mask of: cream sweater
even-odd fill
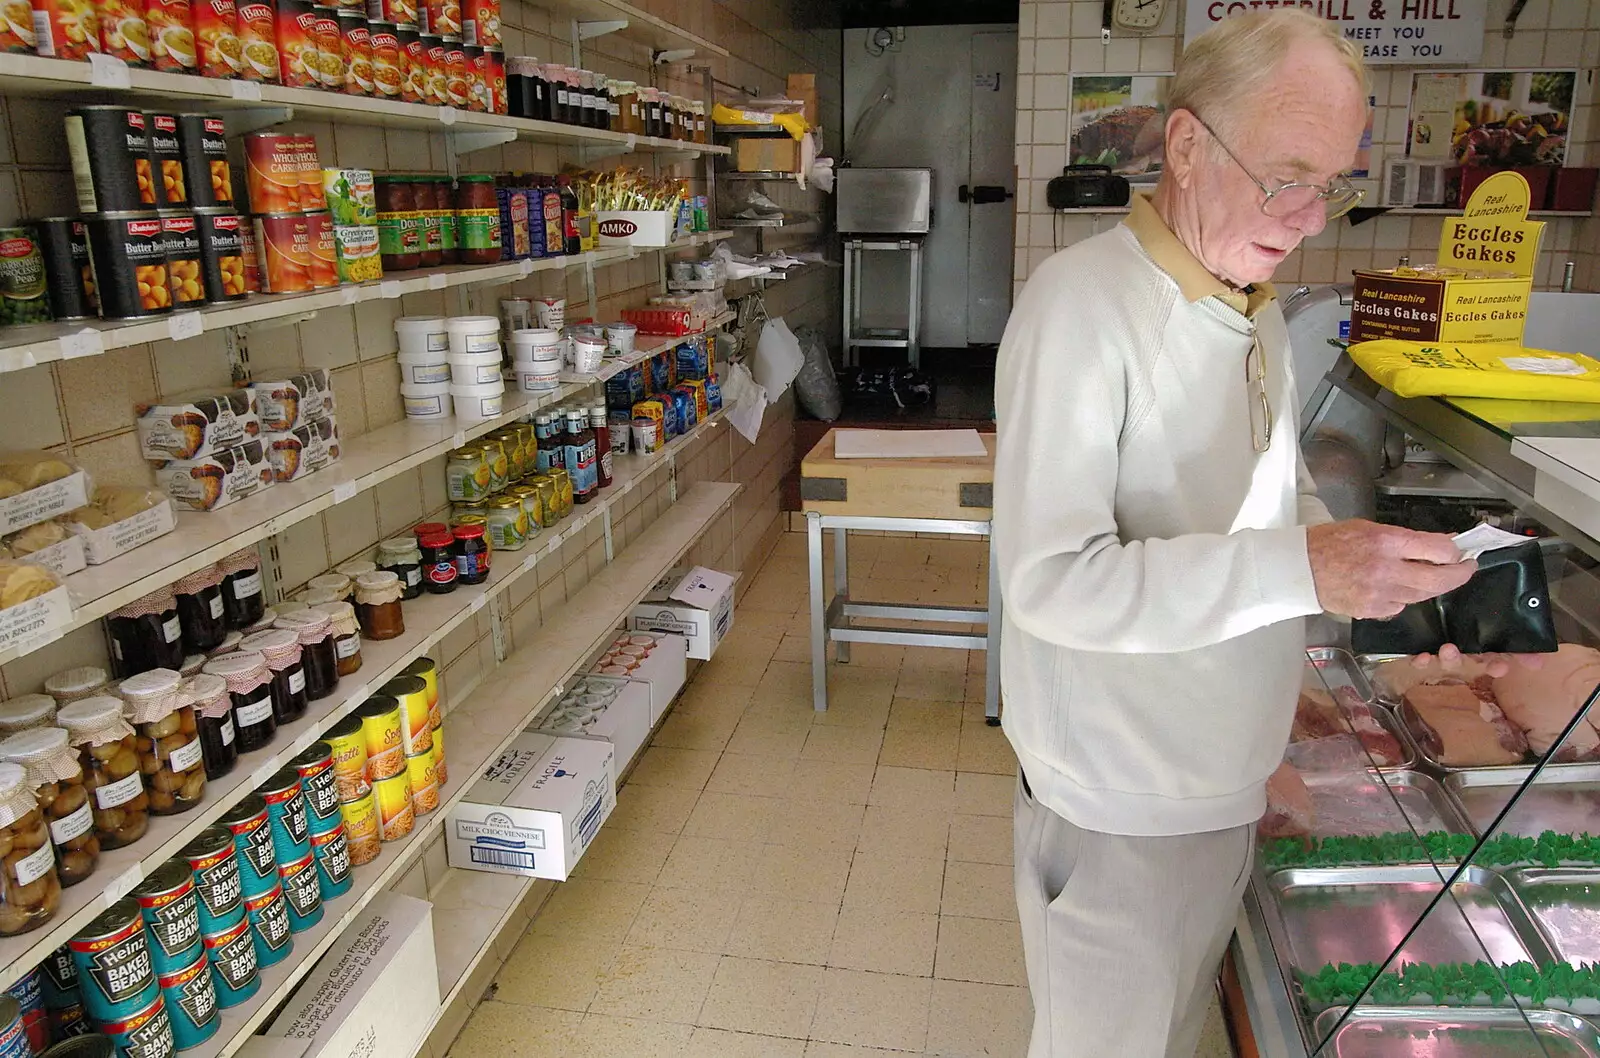
[[[1253,822],[1265,809],[1264,785],[1285,749],[1304,662],[1304,617],[1319,612],[1302,526],[1330,520],[1300,460],[1286,327],[1276,301],[1259,311],[1254,322],[1213,296],[1190,302],[1125,225],[1055,254],[1030,277],[1013,311],[1000,348],[996,387],[998,427],[994,525],[1004,607],[1001,653],[1005,729],[1035,795],[1045,806],[1085,829],[1125,835],[1171,835],[1219,830]],[[1257,455],[1252,444],[1245,364],[1253,326],[1261,331],[1274,424],[1269,451]]]

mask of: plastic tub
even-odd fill
[[[513,365],[514,378],[519,389],[525,393],[548,393],[558,388],[561,365],[559,360],[528,362],[519,361]]]
[[[637,331],[636,325],[624,322],[607,323],[604,331],[613,355],[620,356],[630,355],[634,350]]]
[[[472,385],[449,385],[449,391],[454,404],[454,413],[457,418],[473,420],[497,416],[503,411],[503,397],[505,389],[503,382],[497,382]]]
[[[452,385],[461,386],[501,383],[501,354],[497,348],[481,352],[467,353],[451,353],[448,358],[449,380]]]
[[[451,378],[450,367],[443,353],[429,353],[417,354],[400,353],[397,357],[401,370],[402,384],[415,386],[449,382]]]
[[[413,419],[435,419],[447,417],[451,412],[451,387],[449,381],[423,384],[402,384],[401,393],[405,415]]]
[[[448,347],[447,342],[446,320],[442,317],[402,316],[395,320],[394,327],[398,340],[400,353],[404,355],[420,356],[433,355],[437,361],[441,361]]]
[[[524,329],[513,331],[510,338],[514,360],[528,362],[533,361],[558,360],[562,358],[562,338],[558,331],[548,329]]]
[[[445,324],[448,335],[448,349],[451,354],[479,353],[499,350],[500,320],[495,316],[462,316],[446,319]]]
[[[603,338],[588,334],[575,334],[572,339],[572,359],[575,372],[581,374],[589,374],[599,371],[607,349],[607,341]]]
[[[565,323],[566,298],[544,298],[535,300],[535,308],[541,326],[558,331],[562,329]]]

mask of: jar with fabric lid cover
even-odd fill
[[[379,571],[359,577],[356,587],[356,611],[363,634],[369,639],[378,640],[392,639],[404,634],[405,628],[401,602],[403,589],[396,574],[388,571]]]
[[[314,607],[334,602],[345,601],[344,597],[334,591],[323,589],[313,589],[305,591],[300,597],[300,601],[307,607]]]
[[[73,703],[58,712],[57,721],[68,732],[70,745],[77,751],[86,789],[90,795],[96,833],[102,849],[120,848],[139,840],[148,828],[150,801],[142,780],[136,731],[123,719],[123,700],[109,696],[96,696]]]
[[[277,608],[271,607],[265,607],[260,618],[255,622],[243,630],[245,635],[253,634],[274,627],[278,614]]]
[[[60,883],[65,887],[81,882],[92,874],[98,862],[100,843],[95,832],[93,815],[78,754],[70,747],[68,733],[60,727],[44,727],[17,733],[0,742],[0,759],[23,766],[35,788],[36,797],[50,831]]]
[[[55,915],[60,903],[61,885],[56,871],[54,853],[42,811],[35,797],[35,788],[23,766],[12,763],[0,763],[0,846],[7,850],[0,871],[0,935],[11,936],[28,932],[41,926]]]
[[[320,575],[312,578],[307,584],[308,589],[316,590],[318,589],[336,592],[342,599],[350,600],[353,589],[353,582],[351,578],[343,574],[335,572]]]
[[[156,669],[128,678],[119,685],[118,694],[126,704],[125,716],[137,732],[136,744],[153,815],[179,814],[198,805],[204,797],[205,781],[203,751],[192,703],[182,691],[182,676],[173,670]]]
[[[275,607],[275,618],[270,627],[277,628],[277,619],[287,614],[303,611],[310,605],[303,599],[285,599],[277,603]],[[263,628],[256,631],[265,631],[270,629]]]
[[[222,585],[225,577],[218,565],[211,565],[180,579],[172,586],[176,601],[184,647],[189,653],[205,653],[220,645],[227,630],[225,608]]]
[[[175,597],[171,588],[161,588],[115,611],[106,621],[111,643],[114,668],[118,676],[125,677],[156,668],[179,669],[185,655]]]
[[[186,656],[182,665],[179,670],[180,677],[187,679],[199,674],[204,664],[208,659],[208,655],[199,653]]]
[[[295,721],[304,715],[308,702],[301,647],[297,631],[275,628],[248,636],[241,645],[241,651],[260,653],[265,660],[272,674],[272,695],[274,718],[279,726]]]
[[[237,630],[230,630],[225,636],[221,645],[208,654],[212,658],[237,651],[245,633]]]
[[[226,682],[233,714],[233,723],[238,741],[237,753],[247,753],[268,745],[275,735],[276,727],[272,701],[272,674],[262,654],[242,650],[209,661],[201,673],[221,677]]]
[[[57,701],[52,696],[41,694],[26,694],[0,703],[0,736],[35,728],[47,727],[54,724],[57,710]]]
[[[231,554],[219,561],[218,568],[224,573],[223,594],[226,623],[229,629],[245,629],[261,619],[266,604],[260,572],[260,556],[255,548],[245,548]]]
[[[395,573],[402,586],[402,598],[406,600],[414,599],[422,593],[421,554],[415,538],[408,536],[381,541],[378,546],[378,564],[381,569]]]
[[[279,616],[278,628],[295,631],[301,645],[307,700],[319,700],[333,693],[338,683],[337,659],[331,617],[315,607],[296,613]]]
[[[105,670],[97,666],[81,666],[67,669],[52,675],[45,680],[44,691],[54,699],[59,706],[88,697],[104,694],[110,678]]]
[[[215,780],[231,771],[237,761],[238,747],[231,700],[226,680],[219,676],[203,672],[185,682],[183,690],[192,701],[208,780]]]
[[[334,572],[347,578],[353,584],[359,576],[368,573],[374,572],[379,568],[375,562],[364,559],[356,559],[342,563],[335,568]]]
[[[360,629],[354,606],[347,602],[330,602],[316,605],[316,609],[328,615],[331,623],[338,673],[341,677],[350,675],[359,670],[362,666]]]

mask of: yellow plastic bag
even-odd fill
[[[713,107],[712,116],[713,122],[719,126],[749,126],[775,124],[785,129],[794,140],[800,140],[809,129],[809,125],[800,113],[771,113],[734,109],[717,102]]]
[[[1402,397],[1447,396],[1600,403],[1600,362],[1584,354],[1533,349],[1510,343],[1455,344],[1381,340],[1356,343],[1348,349],[1353,360],[1376,382]]]

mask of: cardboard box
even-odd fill
[[[785,97],[804,103],[802,114],[808,124],[814,128],[818,125],[818,99],[815,74],[796,74],[792,73],[787,76]]]
[[[0,534],[8,534],[86,505],[88,501],[87,478],[83,471],[77,471],[67,476],[0,500]]]
[[[248,388],[172,399],[156,403],[135,404],[136,428],[142,458],[157,462],[194,459],[233,447],[258,436],[260,429],[254,393]]]
[[[286,432],[323,415],[325,392],[330,390],[326,369],[315,370],[278,379],[252,382],[249,387],[255,396],[256,410],[262,432]]]
[[[256,1035],[247,1037],[240,1049],[235,1052],[235,1058],[304,1058],[311,1045],[307,1040],[273,1038]]]
[[[20,560],[43,566],[64,577],[86,568],[87,562],[83,540],[76,536],[71,536],[60,542],[25,555],[18,556]]]
[[[643,247],[666,247],[673,241],[676,217],[674,211],[600,211],[595,215],[598,245],[604,247],[630,246]]]
[[[274,472],[266,453],[264,442],[258,439],[196,460],[173,461],[160,465],[156,471],[156,482],[174,502],[187,509],[215,511],[274,484]]]
[[[650,690],[650,726],[659,723],[667,708],[686,680],[686,662],[688,643],[684,636],[672,633],[624,631],[612,646],[620,646],[631,636],[645,636],[655,641],[649,652],[629,673],[627,678],[647,684]],[[597,660],[590,668],[591,673],[599,673],[605,666],[603,660]],[[613,647],[609,647],[600,654],[601,659],[610,656]]]
[[[59,586],[42,595],[0,610],[0,651],[16,648],[21,652],[36,649],[55,638],[54,631],[71,620],[72,604],[66,586]]]
[[[337,460],[336,426],[330,417],[321,417],[302,424],[291,431],[266,433],[265,440],[267,455],[273,469],[275,481],[280,483],[296,480],[331,465]]]
[[[566,879],[616,805],[615,752],[609,741],[556,737],[525,730],[489,767],[450,811],[445,827],[447,864],[457,868],[557,880]]]
[[[105,563],[133,549],[170,532],[176,527],[172,501],[165,498],[162,502],[142,512],[100,529],[90,529],[77,523],[69,523],[69,529],[84,541],[86,561],[92,565]]]
[[[610,697],[597,717],[579,730],[553,719],[548,717],[538,730],[553,737],[594,738],[611,743],[615,751],[614,766],[618,773],[624,770],[642,750],[653,726],[650,685],[641,681],[593,674],[583,677],[564,695],[555,712],[558,716],[564,706],[602,697]]]
[[[369,1058],[413,1054],[440,1006],[430,902],[392,892],[380,892],[319,961],[263,1035],[270,1037],[310,1040],[307,1058]]]
[[[740,172],[795,172],[799,167],[799,142],[786,135],[767,135],[763,136],[743,136],[733,139],[733,169]]]
[[[687,639],[687,657],[708,661],[734,624],[733,593],[734,578],[730,575],[698,566],[687,571],[675,570],[660,580],[633,610],[628,623],[630,630],[675,633]]]

